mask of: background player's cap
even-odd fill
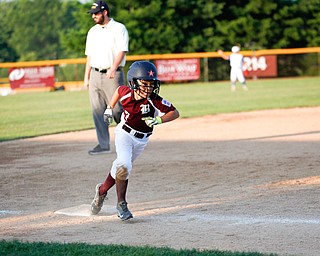
[[[88,13],[97,13],[101,11],[107,10],[109,14],[109,8],[106,2],[104,1],[96,1],[96,2],[92,4],[91,10],[88,11]]]
[[[236,53],[240,51],[240,47],[238,46],[233,46],[231,50],[233,53]]]

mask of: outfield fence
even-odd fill
[[[245,56],[260,56],[277,55],[277,64],[278,70],[277,77],[313,76],[320,76],[320,47],[310,47],[308,48],[274,49],[269,49],[250,51],[240,51]],[[86,60],[86,58],[77,58],[73,59],[45,60],[38,61],[18,62],[12,62],[0,63],[0,86],[5,87],[10,87],[8,76],[9,69],[14,68],[34,67],[45,66],[54,66],[55,72],[55,87],[81,87],[83,83],[83,78]],[[217,52],[198,52],[194,53],[155,54],[137,55],[127,55],[127,63],[125,68],[125,72],[132,62],[139,60],[148,60],[152,61],[159,60],[182,59],[187,59],[196,58],[201,60],[201,76],[199,80],[205,82],[225,80],[229,80],[229,66],[220,56]],[[232,52],[224,52],[228,55]]]

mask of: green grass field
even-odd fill
[[[198,83],[167,85],[163,85],[160,94],[175,105],[179,109],[182,118],[215,114],[281,108],[320,106],[320,80],[317,76],[310,78],[284,79],[273,79],[252,81],[248,82],[249,91],[245,92],[240,89],[233,93],[229,89],[229,82],[203,83]],[[4,141],[77,130],[92,129],[93,125],[87,91],[72,92],[56,91],[57,92],[28,93],[12,95],[0,98],[1,111],[0,116],[0,141]],[[32,256],[37,255],[119,255],[123,256],[130,255],[200,255],[234,256],[277,255],[275,254],[268,254],[241,252],[235,252],[208,250],[203,251],[195,250],[176,250],[169,248],[135,247],[120,245],[92,245],[76,243],[72,244],[46,243],[39,242],[29,243],[21,241],[4,241],[0,242],[0,255]]]
[[[178,84],[172,85],[162,85],[160,93],[162,96],[173,103],[179,110],[182,118],[215,114],[248,111],[265,109],[320,106],[320,77],[310,77],[308,78],[282,79],[273,79],[250,81],[248,83],[249,91],[245,92],[240,88],[235,92],[231,93],[229,82],[201,83]],[[51,92],[23,93],[0,98],[0,107],[1,111],[0,116],[0,141],[10,140],[63,132],[90,129],[94,128],[92,119],[90,106],[87,91],[70,92],[62,91]]]
[[[219,256],[276,256],[276,254],[265,254],[253,252],[235,252],[211,250],[204,250],[200,251],[195,249],[191,250],[176,250],[166,247],[160,248],[144,246],[146,247],[137,247],[121,245],[91,245],[80,243],[61,244],[57,243],[44,243],[40,242],[28,243],[24,243],[17,241],[5,242],[7,241],[0,241],[0,255],[13,256],[42,256],[46,255],[55,256],[81,256],[79,255],[87,256],[91,255],[98,256],[151,256]]]

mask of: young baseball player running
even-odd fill
[[[179,112],[171,103],[159,96],[160,82],[157,78],[157,72],[156,68],[151,62],[145,61],[135,61],[129,68],[127,75],[128,86],[123,85],[118,87],[104,113],[104,119],[106,123],[111,124],[113,120],[113,114],[112,110],[116,103],[120,100],[124,110],[121,117],[121,121],[117,126],[115,130],[115,144],[117,156],[113,163],[110,171],[104,183],[97,184],[95,190],[95,196],[91,205],[92,214],[98,214],[102,207],[103,203],[106,198],[108,190],[116,184],[117,202],[116,210],[117,208],[118,217],[122,220],[127,220],[134,217],[127,207],[126,194],[128,184],[128,180],[132,171],[132,164],[145,148],[153,131],[153,126],[163,123],[171,121],[179,117]]]

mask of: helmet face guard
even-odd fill
[[[147,80],[143,79],[133,78],[133,84],[132,89],[134,90],[138,90],[140,89],[140,85],[146,82],[151,84],[143,87],[152,87],[152,92],[158,94],[160,90],[160,81],[156,79],[151,80],[149,79]]]
[[[145,61],[135,61],[129,68],[127,75],[127,79],[129,87],[133,90],[138,90],[140,86],[141,82],[145,81],[150,82],[153,86],[153,93],[154,93],[158,94],[160,90],[160,82],[157,78],[157,71],[155,66],[151,62]]]

